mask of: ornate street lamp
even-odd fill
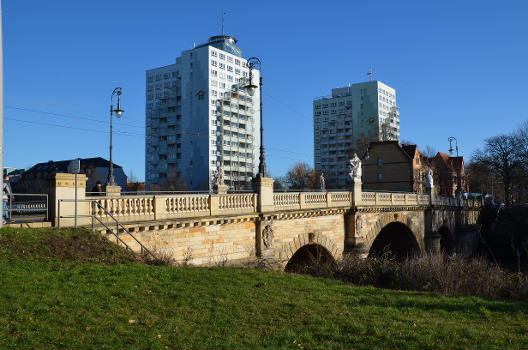
[[[455,137],[449,136],[448,139],[450,146],[449,150],[448,150],[451,156],[452,155],[454,150],[452,144],[454,141],[455,145],[457,159],[459,156],[459,152],[457,139]],[[461,164],[457,166],[457,183],[456,196],[458,197],[460,194],[462,189],[461,188]]]
[[[260,99],[260,150],[259,165],[258,176],[261,178],[266,177],[267,175],[265,160],[264,146],[263,137],[263,113],[262,90],[263,83],[262,74],[262,65],[260,60],[256,57],[250,57],[247,61],[248,66],[249,70],[249,82],[245,87],[250,95],[253,95],[257,87],[259,87]],[[256,65],[254,64],[258,64],[259,70],[259,86],[255,85],[252,78],[252,71]]]
[[[108,178],[107,185],[115,186],[115,182],[113,172],[112,143],[113,128],[112,119],[113,114],[115,113],[116,117],[119,118],[121,117],[124,111],[121,109],[120,102],[120,98],[122,91],[121,87],[118,87],[113,90],[111,97],[110,110],[110,148],[109,146],[110,154],[110,165]],[[113,100],[115,95],[117,95],[117,108],[113,110]]]

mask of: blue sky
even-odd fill
[[[315,97],[330,94],[331,88],[366,81],[369,67],[373,66],[374,78],[397,89],[397,103],[401,109],[401,138],[446,152],[449,146],[447,137],[457,137],[461,154],[468,159],[484,138],[514,130],[519,123],[528,119],[528,48],[527,1],[283,1],[175,1],[163,0],[139,1],[3,0],[4,70],[4,166],[29,167],[38,162],[85,157],[108,157],[109,101],[112,90],[119,85],[123,88],[122,106],[126,111],[122,119],[115,121],[114,161],[140,179],[144,179],[144,137],[145,69],[173,63],[179,53],[221,32],[221,8],[226,9],[225,33],[236,37],[245,57],[256,56],[263,62],[265,142],[268,168],[273,177],[282,175],[297,161],[313,162],[312,102]],[[31,112],[15,108],[29,109],[70,116],[74,118]]]

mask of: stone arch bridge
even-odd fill
[[[362,192],[358,183],[351,192],[273,192],[273,179],[261,179],[256,193],[241,193],[161,195],[118,195],[99,197],[87,197],[84,191],[83,177],[79,176],[78,189],[79,197],[78,212],[80,224],[89,225],[91,220],[89,216],[94,215],[111,226],[113,222],[105,210],[122,223],[128,231],[147,247],[157,253],[170,256],[177,261],[191,260],[194,265],[212,265],[220,263],[240,263],[260,256],[284,267],[316,254],[327,259],[339,259],[346,250],[365,256],[380,253],[387,245],[396,256],[429,249],[438,250],[443,246],[447,247],[453,239],[456,230],[477,222],[482,203],[478,201],[439,197],[426,194],[404,193]],[[55,203],[52,214],[56,225],[72,226],[74,182],[69,174],[57,174],[51,196]],[[139,250],[139,246],[123,229],[119,229],[120,238],[133,248]],[[103,226],[95,226],[102,233],[109,233]]]

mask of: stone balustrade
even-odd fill
[[[244,193],[242,194],[189,194],[167,195],[104,197],[87,197],[87,199],[95,200],[113,216],[124,222],[192,217],[201,217],[237,214],[252,214],[257,212],[257,193]],[[273,194],[273,205],[275,211],[346,207],[355,206],[426,206],[431,204],[429,195],[424,194],[406,193],[362,192],[360,202],[354,204],[352,192],[286,192]],[[432,205],[448,206],[477,207],[481,206],[481,202],[476,200],[462,200],[458,202],[456,198],[434,196]],[[100,217],[106,216],[104,210],[96,206],[95,214]]]
[[[134,222],[202,217],[219,217],[229,215],[253,215],[259,213],[263,213],[310,209],[366,207],[440,206],[470,208],[477,208],[482,206],[482,202],[478,200],[453,198],[412,193],[367,192],[361,191],[361,183],[354,184],[350,191],[320,192],[273,192],[273,180],[266,177],[266,181],[261,180],[259,193],[231,193],[156,195],[138,195],[130,196],[126,195],[98,196],[85,197],[84,191],[79,191],[79,200],[84,201],[78,208],[78,215],[83,218],[82,224],[88,224],[92,211],[89,205],[89,201],[96,201],[101,207],[93,205],[95,215],[100,218],[105,218],[108,212],[121,222]],[[59,200],[63,200],[60,210],[64,226],[73,223],[71,219],[74,209],[72,202],[74,197],[73,174],[56,174],[56,181],[50,200],[56,204],[50,207],[50,216],[53,222],[57,223]],[[84,190],[85,183],[84,177],[77,187]]]
[[[253,193],[247,193],[243,194],[225,194],[221,195],[211,194],[189,194],[167,195],[128,196],[112,197],[87,197],[88,200],[95,200],[102,208],[95,206],[95,215],[101,218],[106,216],[105,210],[121,222],[127,222],[192,217],[203,217],[219,215],[238,214],[250,214],[256,212],[257,204],[257,195]]]

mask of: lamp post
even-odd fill
[[[250,57],[247,61],[248,66],[249,70],[249,83],[245,87],[248,91],[250,95],[254,95],[254,90],[258,87],[253,83],[252,76],[252,71],[257,63],[259,67],[259,82],[260,106],[260,152],[259,163],[258,176],[261,178],[266,177],[267,175],[265,160],[264,146],[263,137],[263,114],[262,91],[263,82],[262,75],[262,65],[260,60],[256,57]]]
[[[112,144],[113,128],[112,117],[115,112],[117,118],[120,118],[124,111],[121,109],[120,102],[120,98],[122,91],[121,87],[118,87],[113,90],[111,97],[110,110],[110,144],[109,148],[110,152],[110,165],[108,178],[107,185],[115,186],[115,182],[113,172],[113,164],[112,151],[113,147]],[[113,110],[113,100],[115,95],[117,95],[117,108]]]
[[[459,152],[457,139],[455,137],[449,136],[448,139],[450,146],[449,150],[450,155],[452,155],[454,150],[452,144],[454,141],[455,145],[457,159],[459,156]],[[457,197],[460,195],[461,191],[461,165],[460,165],[458,166],[457,167],[457,186],[456,193],[455,193]]]

